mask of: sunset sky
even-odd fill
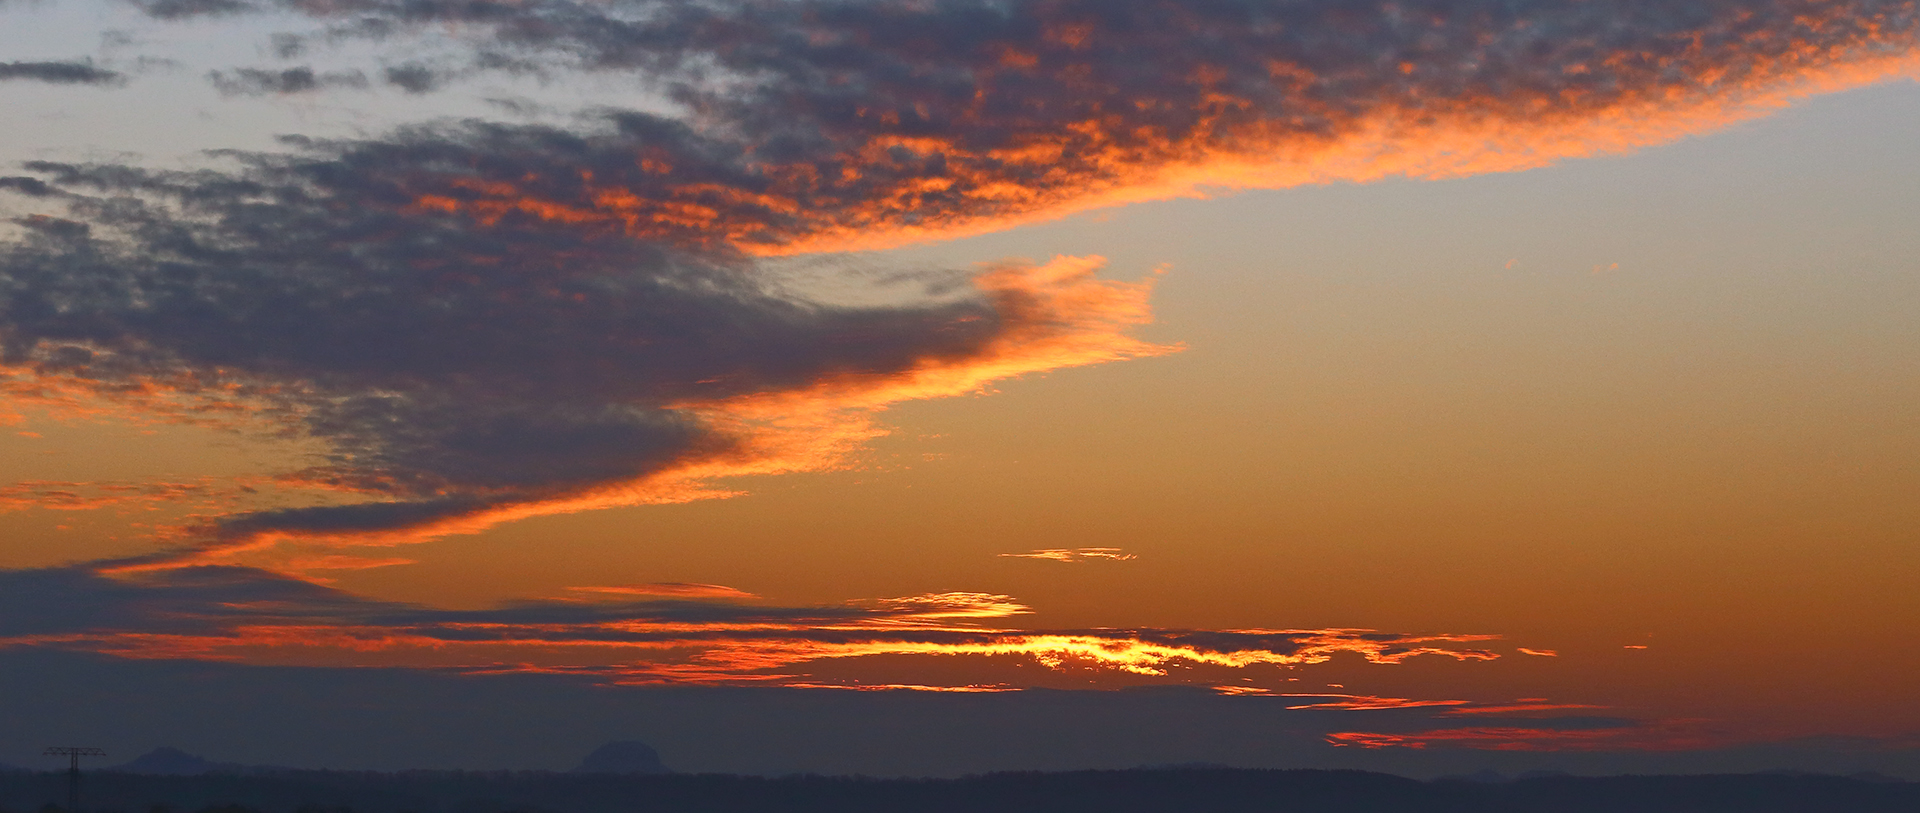
[[[568,767],[575,754],[485,752],[423,734],[464,714],[427,696],[483,698],[496,734],[645,739],[688,770],[908,772],[1208,761],[1266,767],[1337,764],[1419,772],[1513,758],[1570,770],[1778,767],[1713,755],[1920,775],[1920,226],[1920,7],[1912,0],[920,0],[0,0],[0,642],[0,700],[27,722],[0,736],[0,763],[33,765],[40,746],[88,737],[123,751],[188,744],[219,759],[357,767]],[[1101,732],[1136,714],[1140,750],[1066,737],[1043,755],[959,753],[975,723]],[[100,708],[202,708],[209,674],[275,709],[197,729]],[[378,706],[409,722],[407,753],[350,748],[344,733],[285,729]],[[794,739],[819,753],[726,750],[722,735]],[[928,697],[978,692],[976,723]],[[1295,744],[1261,751],[1252,719]]]

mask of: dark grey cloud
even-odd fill
[[[33,81],[55,84],[79,84],[100,86],[117,85],[125,82],[126,78],[124,74],[97,66],[90,60],[63,61],[0,62],[0,81]]]
[[[1356,3],[1345,0],[943,0],[920,3],[820,0],[704,3],[420,0],[365,0],[348,4],[286,4],[327,27],[314,42],[358,37],[399,44],[452,23],[467,31],[473,70],[614,71],[674,98],[703,138],[734,144],[784,174],[769,189],[811,214],[799,234],[775,228],[760,238],[777,244],[832,228],[851,230],[963,222],[1045,210],[1150,179],[1170,167],[1226,157],[1286,161],[1388,118],[1401,128],[1493,121],[1540,128],[1641,105],[1648,112],[1761,89],[1824,66],[1912,51],[1920,40],[1920,12],[1903,0],[1634,0],[1599,4],[1582,0],[1430,0]]]
[[[343,4],[284,3],[283,8],[333,24],[327,36],[390,39],[453,22],[486,33],[475,46],[572,68],[632,71],[664,81],[704,104],[785,102],[777,113],[845,125],[898,113],[898,129],[953,132],[959,124],[1042,125],[1097,109],[1174,129],[1202,110],[1201,96],[1229,93],[1258,113],[1310,115],[1376,105],[1384,96],[1440,104],[1481,97],[1536,102],[1571,90],[1587,104],[1657,86],[1737,82],[1774,60],[1809,56],[1795,49],[1855,42],[1911,48],[1915,11],[1901,0],[1642,0],[1597,4],[1573,0],[1425,0],[1386,3],[1337,0],[944,0],[912,4],[859,0],[736,0],[712,3],[416,0],[367,0]]]
[[[779,608],[711,601],[663,600],[589,603],[575,602],[523,602],[489,610],[458,611],[374,600],[297,578],[251,568],[223,566],[179,567],[131,578],[104,577],[90,565],[0,571],[0,640],[30,636],[125,635],[230,636],[238,629],[282,625],[293,627],[363,627],[464,641],[513,638],[513,628],[537,626],[584,627],[618,620],[704,624],[762,623],[780,625],[834,624],[885,616],[886,612],[852,607]],[[610,630],[601,633],[577,628],[572,635],[597,635],[599,640],[645,640]]]
[[[134,4],[146,14],[162,20],[175,20],[205,17],[229,16],[262,10],[267,7],[238,0],[133,0]]]
[[[240,568],[190,568],[176,571],[163,580],[132,583],[104,578],[84,567],[0,571],[0,638],[92,632],[142,632],[152,634],[216,634],[247,618],[262,622],[327,619],[334,622],[375,613],[382,605],[302,581]]]
[[[307,93],[331,89],[364,89],[370,86],[367,77],[359,71],[315,72],[311,67],[297,67],[280,70],[269,70],[246,68],[210,72],[209,79],[223,95],[236,96]]]
[[[54,195],[54,190],[42,180],[28,177],[12,176],[10,177],[0,177],[0,189],[8,190],[16,193],[34,197],[48,197]]]
[[[407,92],[416,94],[427,93],[440,88],[453,78],[452,73],[424,64],[416,62],[387,67],[383,71],[383,77],[387,84],[400,88]]]
[[[833,308],[775,293],[751,261],[711,238],[731,215],[642,240],[618,230],[509,213],[488,219],[418,205],[427,193],[459,196],[490,177],[580,179],[582,167],[618,167],[657,142],[697,163],[700,144],[666,123],[623,120],[592,137],[554,129],[476,124],[409,130],[384,141],[304,144],[297,154],[230,156],[239,169],[168,173],[121,165],[28,164],[35,175],[0,179],[0,186],[65,210],[17,220],[26,236],[0,248],[0,347],[6,363],[95,382],[168,381],[191,395],[221,391],[256,399],[262,414],[331,444],[332,454],[308,479],[408,502],[274,511],[226,519],[223,536],[279,530],[336,532],[410,526],[647,474],[681,459],[725,453],[736,440],[671,407],[678,402],[788,389],[843,372],[887,375],[929,358],[965,358],[1001,334],[1001,313],[980,298],[899,307]],[[709,175],[736,188],[750,182],[724,163],[715,160]]]

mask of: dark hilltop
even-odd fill
[[[1867,774],[1850,777],[1785,772],[1735,775],[1583,777],[1543,775],[1510,779],[1491,773],[1422,781],[1387,774],[1345,770],[1253,770],[1208,766],[1180,766],[1110,771],[995,773],[951,779],[887,779],[806,775],[779,777],[668,773],[652,749],[637,743],[617,743],[599,750],[574,772],[484,771],[353,772],[279,769],[212,763],[169,748],[85,777],[81,808],[88,813],[761,813],[1117,813],[1239,811],[1390,811],[1400,813],[1913,813],[1920,810],[1920,784]],[[0,813],[65,813],[66,773],[17,771],[0,776]]]

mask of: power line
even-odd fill
[[[79,813],[80,757],[85,756],[107,756],[106,751],[92,747],[47,747],[42,755],[51,756],[66,756],[70,757],[68,805],[66,813]]]

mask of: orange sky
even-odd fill
[[[197,176],[144,165],[26,166],[10,186],[0,441],[0,573],[28,588],[106,607],[98,623],[17,623],[0,642],[136,658],[579,675],[620,686],[735,685],[1003,690],[1183,685],[1331,711],[1420,710],[1423,728],[1328,730],[1329,747],[1569,751],[1701,749],[1831,734],[1907,743],[1920,713],[1896,676],[1919,670],[1915,491],[1920,490],[1916,164],[1901,135],[1920,119],[1911,3],[1698,4],[1702,21],[1624,41],[1540,36],[1560,49],[1495,67],[1464,19],[1374,19],[1359,60],[1255,32],[1196,51],[1223,23],[1199,16],[1154,34],[1037,3],[1038,31],[946,51],[864,42],[844,65],[829,41],[863,30],[812,31],[808,46],[749,29],[712,48],[846,73],[838,84],[794,67],[708,87],[650,62],[611,68],[681,85],[679,118],[631,111],[567,132],[508,123],[395,121],[360,141],[315,142]],[[1184,69],[1149,81],[1112,59],[1131,48]],[[1594,22],[1567,3],[1541,3],[1541,15],[1576,35]],[[934,82],[938,67],[970,70],[972,97]],[[297,104],[284,92],[236,97],[229,104]],[[791,105],[794,132],[750,103]],[[910,82],[872,65],[926,65]],[[1484,37],[1530,36],[1525,20]],[[843,116],[851,87],[872,103]]]

